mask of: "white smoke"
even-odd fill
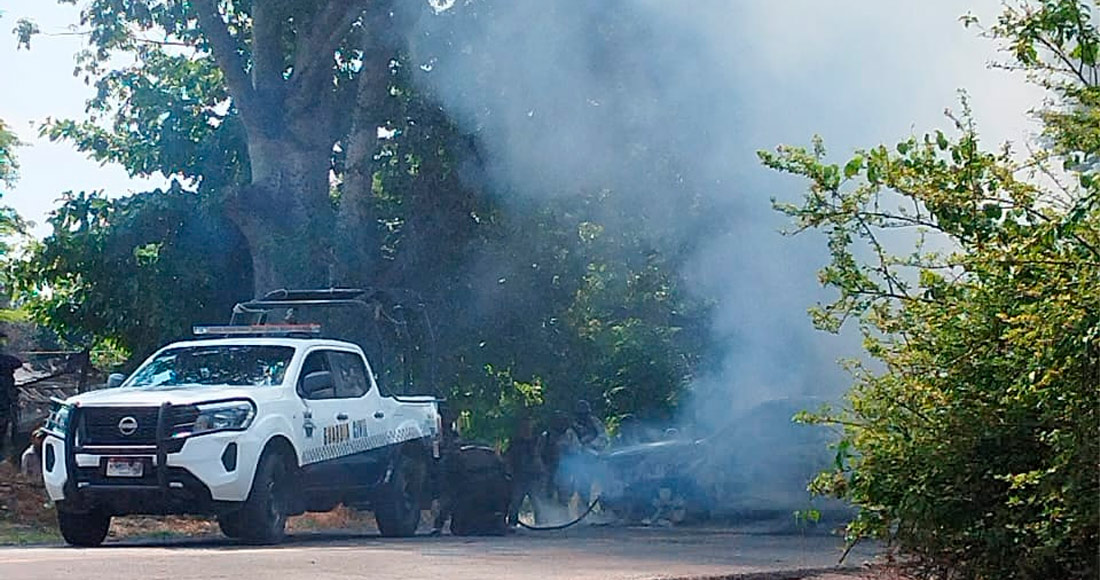
[[[1023,114],[1039,100],[1019,76],[986,67],[997,56],[993,44],[957,22],[966,7],[950,0],[879,2],[864,0],[757,2],[722,0],[553,1],[470,1],[422,20],[411,38],[414,51],[428,63],[418,78],[465,130],[476,134],[485,150],[489,185],[518,204],[528,196],[542,197],[608,189],[628,195],[660,232],[674,224],[697,195],[729,213],[723,225],[692,240],[697,250],[682,271],[698,293],[721,299],[712,332],[727,349],[719,373],[699,378],[693,389],[699,404],[687,412],[688,419],[717,428],[762,401],[788,398],[835,399],[850,382],[835,360],[859,354],[856,337],[835,337],[813,330],[805,309],[830,297],[817,284],[816,271],[829,258],[821,239],[811,234],[791,238],[780,235],[785,219],[772,210],[770,199],[797,200],[806,183],[771,173],[759,165],[754,152],[782,143],[805,144],[817,132],[840,162],[849,151],[944,126],[943,109],[958,106],[957,90],[966,89],[988,142],[1024,139],[1032,128]],[[986,22],[1001,10],[997,0],[982,0],[969,8]]]

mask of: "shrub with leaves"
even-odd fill
[[[1039,151],[1024,160],[1007,146],[996,151],[983,150],[965,100],[952,129],[858,152],[845,165],[829,164],[819,138],[810,149],[787,147],[760,154],[765,166],[809,179],[810,190],[800,204],[776,204],[796,223],[796,230],[815,229],[826,234],[833,259],[820,273],[821,283],[838,291],[836,300],[811,311],[817,326],[835,332],[848,320],[858,321],[872,364],[852,363],[856,381],[843,408],[803,417],[844,427],[835,466],[815,479],[812,490],[851,501],[860,510],[847,529],[850,542],[869,537],[888,538],[928,578],[1096,578],[1100,540],[1100,181],[1096,175],[1100,136],[1095,8],[1089,2],[1050,0],[1009,6],[986,34],[1006,43],[1012,63],[1051,91],[1050,107],[1038,113],[1046,128]]]

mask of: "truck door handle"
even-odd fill
[[[384,412],[380,411],[376,411],[373,416],[377,419],[381,419],[384,418]]]
[[[336,419],[340,421],[345,421],[349,419],[348,415],[343,413],[341,413],[336,415]]]

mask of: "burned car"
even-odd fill
[[[810,497],[805,487],[815,474],[829,465],[831,432],[827,427],[796,423],[791,418],[800,411],[820,407],[820,401],[803,399],[780,399],[761,403],[736,416],[721,428],[704,437],[694,438],[675,430],[665,432],[660,440],[616,446],[600,455],[598,480],[601,488],[601,505],[627,523],[663,525],[701,521],[714,517],[739,520],[790,516],[793,512],[810,508],[844,511],[841,506]]]
[[[695,478],[707,457],[703,447],[706,443],[671,434],[667,440],[636,444],[613,449],[600,456],[601,473],[598,479],[601,490],[601,505],[626,523],[655,524],[675,524],[690,520],[702,520],[709,516],[711,502],[706,492]]]

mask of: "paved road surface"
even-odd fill
[[[130,578],[152,579],[319,580],[367,577],[377,580],[430,578],[450,580],[497,579],[584,579],[601,580],[700,577],[807,568],[821,569],[836,566],[842,547],[836,538],[824,535],[767,535],[744,530],[719,530],[586,527],[557,532],[524,532],[507,537],[467,538],[422,536],[408,539],[383,539],[374,535],[336,534],[309,534],[293,536],[282,546],[260,548],[242,547],[221,539],[150,542],[110,543],[94,550],[60,547],[0,548],[0,578],[7,580],[67,578],[124,580]],[[850,556],[847,565],[857,565],[871,556],[865,549]]]

